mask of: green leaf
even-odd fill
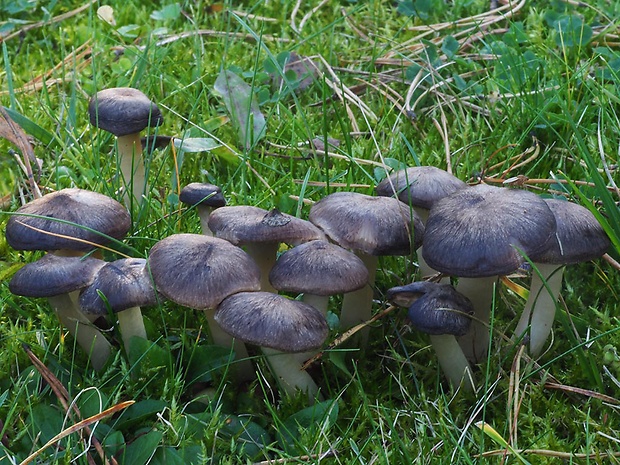
[[[150,18],[154,20],[164,21],[165,20],[173,20],[179,18],[181,14],[181,7],[178,3],[175,3],[164,6],[162,9],[151,12]]]
[[[234,440],[237,453],[244,455],[250,458],[254,458],[260,454],[271,441],[270,437],[266,430],[256,423],[246,419],[242,419],[234,415],[230,415],[225,418],[224,425],[220,430],[223,436]]]
[[[18,112],[10,108],[3,107],[13,121],[21,127],[25,132],[41,142],[42,143],[50,148],[58,144],[52,133],[51,133],[35,123],[34,122]]]
[[[128,359],[132,365],[139,365],[140,373],[147,373],[150,371],[161,371],[162,368],[167,368],[170,361],[170,355],[169,351],[146,339],[138,337],[132,337],[130,341],[130,346],[128,349]]]
[[[145,434],[139,436],[127,446],[121,458],[121,463],[125,465],[143,465],[147,464],[155,453],[157,447],[163,437],[163,433],[157,430],[153,430]]]
[[[302,452],[298,450],[297,444],[301,443],[304,436],[314,436],[319,430],[323,432],[331,428],[337,419],[339,410],[337,401],[331,400],[327,400],[306,408],[302,409],[289,417],[277,430],[277,440],[281,447],[290,453]]]
[[[173,138],[173,144],[177,149],[187,153],[196,153],[209,151],[222,145],[211,138],[186,138],[182,139],[178,138]]]
[[[222,97],[231,119],[239,134],[240,141],[245,148],[249,149],[265,135],[266,129],[266,120],[259,107],[254,88],[251,87],[237,75],[231,71],[222,69],[214,85],[214,91]]]
[[[446,56],[451,59],[454,57],[460,47],[460,43],[452,36],[448,35],[443,40],[441,49]]]
[[[115,430],[121,430],[125,431],[130,429],[133,430],[138,425],[149,419],[154,419],[157,413],[161,412],[169,406],[165,401],[157,399],[147,399],[135,403],[124,410],[112,426]]]
[[[197,382],[208,382],[212,381],[212,373],[221,369],[234,359],[234,353],[229,349],[223,347],[222,346],[197,346],[191,353],[191,357],[188,361],[188,365],[186,375],[186,381],[188,386]]]

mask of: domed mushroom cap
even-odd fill
[[[316,240],[299,245],[287,251],[280,256],[270,273],[269,278],[274,288],[281,291],[303,293],[309,293],[322,296],[326,296],[353,291],[361,288],[368,282],[368,271],[361,259],[354,254],[336,245],[324,241]]]
[[[99,271],[90,285],[81,292],[79,299],[80,307],[84,313],[103,315],[107,314],[108,307],[115,313],[134,307],[151,306],[157,304],[157,296],[146,268],[146,259],[128,258],[118,260],[105,264]],[[105,296],[105,300],[101,297],[100,293]]]
[[[150,126],[159,126],[164,122],[160,109],[142,92],[133,88],[120,87],[122,88],[111,88],[100,91],[90,99],[88,111],[89,111],[90,123],[94,126],[111,133],[118,137],[130,134],[138,133]]]
[[[260,273],[256,264],[244,251],[221,239],[197,234],[174,234],[156,243],[151,250],[148,260],[152,278],[158,291],[167,298],[181,305],[196,309],[214,309],[226,296],[243,291],[256,291],[260,289]]]
[[[201,205],[216,208],[222,207],[226,205],[226,201],[223,195],[220,187],[207,183],[190,183],[183,188],[180,193],[179,200],[183,203],[190,206]]]
[[[130,214],[120,203],[109,197],[95,192],[74,188],[69,188],[48,194],[23,206],[8,220],[6,228],[6,239],[10,246],[18,250],[58,250],[62,249],[88,251],[99,245],[110,243],[108,236],[116,239],[124,238],[131,225]]]
[[[319,348],[325,340],[328,334],[328,326],[324,316],[313,307],[305,303],[267,292],[240,292],[224,299],[216,311],[215,319],[222,329],[234,337],[245,342],[290,353],[310,351]]]
[[[432,166],[416,166],[397,171],[393,173],[381,181],[376,187],[376,192],[378,196],[382,196],[391,197],[395,196],[403,202],[410,205],[426,209],[430,209],[434,202],[468,186],[467,184],[446,171]]]
[[[425,230],[423,256],[430,267],[443,273],[464,277],[482,277],[507,274],[517,269],[525,261],[521,253],[531,257],[536,256],[548,247],[556,228],[555,217],[545,202],[538,196],[528,191],[495,187],[481,184],[469,188],[460,190],[434,204],[430,211]]]
[[[59,256],[52,254],[47,254],[37,261],[27,264],[15,273],[9,284],[9,289],[13,294],[30,297],[51,297],[69,293],[87,287],[93,280],[98,271],[105,265],[104,261],[93,258]]]
[[[556,230],[555,235],[548,248],[538,255],[529,257],[536,262],[554,264],[571,264],[591,260],[601,256],[609,249],[611,242],[600,224],[588,209],[580,205],[565,200],[551,199],[544,199],[556,218]]]
[[[336,243],[342,247],[372,255],[406,255],[410,253],[412,236],[415,250],[421,245],[424,232],[424,226],[416,213],[412,211],[410,207],[397,199],[388,197],[374,197],[352,192],[336,192],[325,197],[313,205],[309,214],[309,220],[320,228]]]
[[[456,336],[463,336],[467,331],[471,323],[470,315],[474,313],[473,305],[469,299],[455,290],[452,285],[427,282],[415,282],[408,285],[388,289],[388,300],[400,306],[409,306],[408,317],[416,329],[425,333],[432,335],[450,334]]]
[[[308,221],[283,213],[276,209],[269,211],[254,206],[228,206],[216,209],[210,216],[208,222],[209,227],[218,238],[224,239],[235,245],[242,245],[250,243],[268,243],[281,242],[294,245],[314,240],[325,239],[324,235],[318,228]]]

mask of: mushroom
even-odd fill
[[[468,187],[467,184],[446,171],[432,166],[417,166],[396,171],[381,181],[376,187],[375,191],[379,196],[394,197],[411,206],[419,216],[422,223],[426,223],[430,209],[435,202],[461,189]],[[438,273],[427,265],[422,255],[423,245],[417,250],[420,273],[422,277],[433,275]]]
[[[179,200],[188,206],[196,208],[200,219],[201,225],[202,233],[206,235],[213,235],[208,225],[208,220],[211,213],[215,208],[219,208],[226,205],[226,201],[221,191],[220,187],[207,183],[190,183],[183,188],[180,193]]]
[[[495,187],[482,184],[460,190],[436,202],[430,211],[425,230],[423,257],[432,268],[449,275],[459,277],[457,290],[469,298],[474,305],[475,317],[468,333],[458,339],[469,361],[476,363],[485,357],[489,346],[490,336],[488,327],[493,299],[493,290],[499,275],[505,275],[519,268],[525,261],[524,256],[536,256],[549,246],[556,226],[555,217],[545,202],[538,196],[528,191]]]
[[[184,306],[204,311],[212,338],[216,345],[233,349],[238,361],[237,376],[248,377],[254,373],[246,348],[240,341],[234,341],[214,320],[215,310],[222,300],[232,294],[243,291],[256,291],[260,289],[259,269],[249,255],[239,248],[222,239],[198,234],[174,234],[160,241],[152,247],[148,259],[149,268],[157,291],[172,301]]]
[[[340,320],[342,328],[348,328],[370,319],[372,312],[373,289],[379,255],[407,255],[421,245],[424,231],[424,227],[418,215],[397,199],[386,197],[375,197],[352,192],[338,192],[327,195],[312,206],[309,215],[309,220],[323,230],[330,239],[341,247],[352,250],[361,258],[369,272],[368,284],[359,290],[344,295]],[[361,344],[364,345],[369,333],[363,331]]]
[[[76,302],[78,291],[88,286],[92,281],[99,270],[105,265],[104,261],[95,258],[58,256],[53,254],[47,254],[38,260],[25,265],[15,273],[9,284],[9,289],[13,294],[28,297],[45,297],[61,322],[74,336],[76,341],[89,356],[93,367],[97,370],[101,370],[109,358],[111,351],[111,345],[98,328],[84,314],[77,310]]]
[[[318,386],[293,355],[298,352],[305,352],[318,349],[326,339],[328,332],[328,326],[324,316],[315,308],[307,304],[268,292],[241,292],[225,298],[219,305],[214,318],[224,330],[236,338],[261,347],[274,374],[285,392],[293,396],[297,390],[305,392],[312,403],[318,394]]]
[[[538,254],[529,256],[537,270],[532,272],[531,284],[528,298],[520,319],[515,330],[515,337],[519,338],[529,333],[529,353],[535,357],[539,355],[551,330],[556,308],[556,302],[560,293],[565,265],[592,260],[603,255],[610,246],[610,241],[602,227],[591,212],[586,208],[574,203],[557,199],[544,199],[554,215],[556,222],[556,229],[553,240],[545,250]]]
[[[473,311],[473,305],[469,299],[456,291],[451,285],[422,281],[389,289],[387,293],[387,299],[395,305],[409,308],[408,317],[414,327],[420,331],[429,334],[432,346],[444,373],[449,382],[455,387],[462,384],[466,390],[473,390],[474,388],[470,365],[455,337],[465,335],[469,328]]]
[[[124,348],[129,353],[131,338],[136,337],[147,340],[147,335],[140,307],[156,305],[158,299],[146,266],[146,260],[138,258],[127,258],[113,261],[104,265],[98,272],[91,284],[81,291],[79,299],[80,307],[84,313],[94,315],[107,315],[109,310],[116,314]]]
[[[146,187],[146,175],[139,133],[149,126],[159,126],[164,122],[160,109],[142,92],[133,88],[120,87],[122,88],[110,88],[97,92],[90,100],[88,110],[91,124],[98,128],[111,133],[116,136],[123,187],[125,188],[125,200],[128,206],[135,201],[139,206]]]
[[[256,262],[260,268],[261,278],[261,289],[270,292],[276,292],[269,281],[269,273],[276,260],[279,243],[285,243],[295,245],[314,240],[325,239],[325,235],[315,226],[308,221],[283,213],[276,209],[269,211],[254,206],[227,206],[216,209],[209,217],[208,226],[218,238],[226,240],[235,245],[243,246],[247,252]]]

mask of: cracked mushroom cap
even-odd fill
[[[222,207],[226,205],[226,201],[222,193],[221,188],[215,185],[207,183],[190,183],[183,188],[180,193],[179,200],[186,205],[191,206],[201,205],[214,208]]]
[[[269,279],[275,289],[286,292],[305,293],[326,296],[349,292],[362,288],[368,282],[368,271],[361,259],[354,254],[334,244],[324,241],[316,240],[299,245],[283,253],[278,259],[270,272]]]
[[[148,261],[152,278],[158,291],[167,298],[183,306],[201,310],[216,308],[223,299],[232,294],[243,291],[256,291],[260,289],[260,273],[258,267],[248,254],[239,248],[222,239],[196,234],[174,234],[158,242],[151,250]]]
[[[295,245],[314,240],[325,239],[324,234],[314,225],[308,221],[283,213],[276,209],[269,211],[254,206],[229,206],[216,209],[210,216],[208,222],[209,227],[218,238],[226,240],[235,245],[242,245],[252,243],[284,243]]]
[[[329,238],[342,247],[372,255],[408,255],[411,251],[412,233],[414,249],[418,248],[421,244],[425,228],[417,214],[407,205],[397,199],[389,197],[375,197],[352,192],[336,192],[328,195],[313,205],[309,214],[309,220],[323,230]]]
[[[517,269],[525,262],[522,253],[534,258],[548,248],[556,227],[555,217],[543,199],[528,191],[496,187],[482,184],[460,190],[436,202],[431,209],[427,221],[424,239],[423,256],[430,267],[445,274],[463,277],[488,277],[498,275],[505,275]]]
[[[133,88],[121,87],[119,88],[111,88],[100,91],[90,99],[88,111],[89,111],[90,123],[94,126],[111,133],[118,137],[131,134],[136,134],[148,127],[160,126],[164,121],[160,110],[143,92]]]
[[[230,296],[222,301],[215,313],[215,320],[221,327],[225,331],[234,337],[247,343],[291,353],[310,351],[319,348],[325,340],[328,334],[328,326],[324,316],[320,312],[310,305],[275,294],[267,292],[242,292]]]
[[[594,259],[604,255],[611,245],[609,238],[600,224],[588,209],[580,205],[565,200],[553,199],[544,199],[556,218],[556,232],[549,248],[544,251],[539,255],[530,257],[534,262],[562,265],[582,262]]]
[[[110,242],[109,238],[122,239],[127,233],[131,225],[131,220],[127,209],[114,199],[95,192],[74,188],[69,188],[48,194],[23,206],[8,220],[6,228],[6,239],[10,246],[18,250],[66,250],[89,251],[99,245],[104,245]]]
[[[91,284],[81,291],[79,299],[80,307],[84,313],[100,315],[106,315],[109,307],[115,313],[134,307],[152,306],[157,304],[157,296],[147,269],[145,259],[128,258],[118,260],[105,264],[98,272]],[[104,298],[99,294],[103,294]]]
[[[51,297],[69,293],[87,287],[93,280],[100,269],[106,264],[103,260],[87,257],[69,257],[47,254],[38,260],[27,264],[14,274],[9,284],[9,290],[14,294],[29,297]]]
[[[459,336],[466,334],[472,321],[470,316],[474,313],[473,305],[469,299],[455,290],[452,285],[421,281],[389,289],[387,295],[388,300],[394,304],[400,306],[408,307],[408,318],[416,329],[430,335],[439,335],[448,334]]]
[[[380,182],[376,187],[376,192],[378,196],[382,196],[391,197],[395,196],[404,203],[424,209],[430,209],[435,201],[447,196],[458,190],[468,187],[466,183],[444,170],[433,166],[416,166],[397,171],[391,174]]]

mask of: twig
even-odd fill
[[[252,465],[272,465],[283,464],[294,461],[308,461],[306,462],[312,461],[312,463],[316,463],[315,460],[317,459],[321,460],[325,458],[331,457],[335,457],[337,455],[336,451],[330,449],[330,450],[322,454],[318,454],[306,455],[296,457],[284,458],[271,460],[267,460],[253,463]]]

